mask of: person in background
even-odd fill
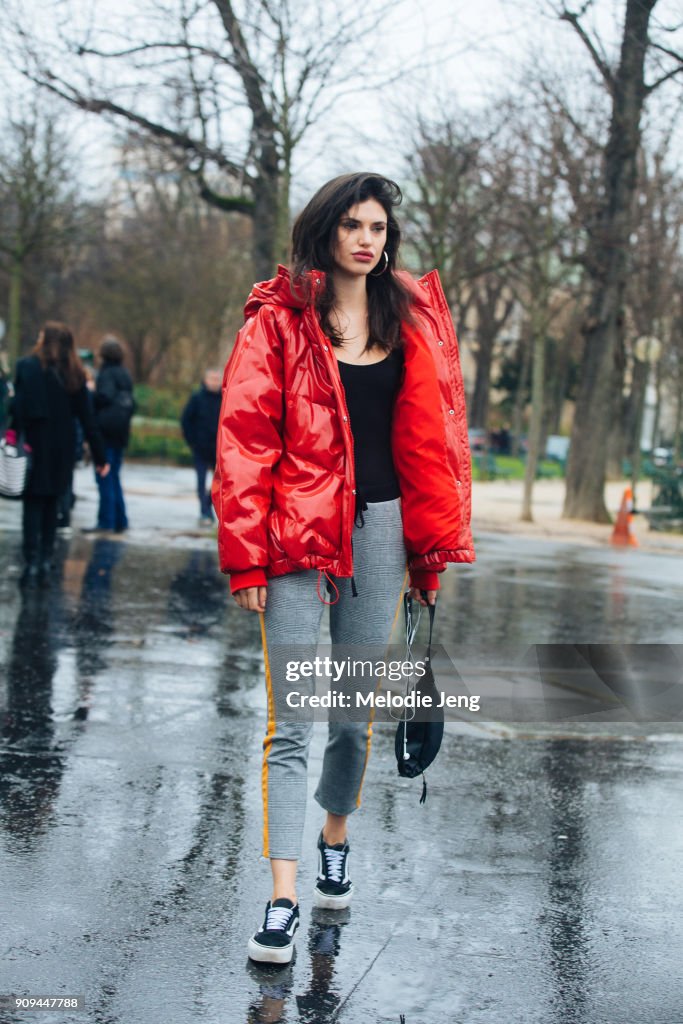
[[[104,338],[99,349],[100,367],[93,396],[96,420],[104,440],[107,459],[112,471],[105,477],[97,476],[99,492],[99,508],[96,526],[83,531],[90,533],[124,533],[128,528],[128,520],[120,476],[124,452],[129,440],[131,420],[135,410],[132,379],[124,365],[124,348],[119,340],[110,336]]]
[[[200,506],[200,525],[212,525],[214,520],[211,497],[206,485],[207,472],[215,469],[216,441],[221,402],[222,370],[211,368],[205,371],[201,388],[192,394],[181,415],[181,424],[184,437],[193,454],[197,478],[197,490]]]
[[[75,442],[69,477],[65,491],[58,497],[58,513],[57,528],[60,533],[65,536],[71,535],[71,514],[76,501],[76,496],[73,490],[73,483],[74,469],[83,457],[84,439],[83,429],[78,418],[74,417]],[[84,370],[86,374],[86,382],[87,396],[92,408],[92,401],[88,368],[84,365]]]
[[[4,434],[7,418],[7,405],[8,401],[11,397],[11,387],[6,353],[4,351],[0,353],[0,437]]]
[[[58,498],[65,491],[71,474],[75,440],[74,416],[79,420],[91,449],[98,479],[106,479],[109,473],[105,444],[95,421],[86,387],[85,373],[75,351],[73,335],[64,323],[49,320],[41,330],[35,347],[29,356],[19,360],[16,367],[15,396],[12,404],[10,426],[17,434],[22,433],[32,450],[32,466],[23,499],[23,549],[25,565],[22,583],[43,582],[52,568],[57,522]]]

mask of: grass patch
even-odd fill
[[[495,479],[524,480],[526,468],[525,461],[518,457],[503,455],[493,456],[472,456],[472,478],[476,481],[489,481]],[[548,478],[563,478],[563,468],[556,460],[540,460],[537,470],[537,479]]]
[[[181,429],[177,420],[135,416],[133,419],[130,440],[127,451],[128,458],[152,461],[169,462],[176,465],[187,466],[193,465],[193,456],[182,435]]]

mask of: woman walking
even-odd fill
[[[32,466],[23,500],[23,550],[25,565],[22,582],[28,583],[44,581],[51,569],[57,524],[58,499],[69,484],[76,439],[74,417],[79,420],[90,446],[99,477],[106,477],[109,471],[103,441],[95,423],[87,390],[85,373],[75,351],[73,335],[64,323],[48,321],[41,330],[33,354],[18,361],[16,368],[15,393],[11,413],[11,426],[18,433],[23,433],[32,450]]]
[[[217,516],[220,564],[240,608],[260,613],[269,711],[263,762],[264,854],[270,861],[274,885],[262,925],[248,942],[249,957],[260,962],[290,962],[299,913],[295,882],[304,822],[310,722],[277,721],[274,692],[287,684],[272,675],[269,645],[317,644],[324,605],[329,603],[332,644],[375,644],[383,649],[388,641],[409,571],[412,594],[422,604],[436,600],[438,576],[448,562],[474,561],[470,526],[470,463],[462,380],[455,332],[436,270],[417,282],[397,268],[400,233],[394,210],[402,198],[397,184],[379,175],[360,172],[333,179],[317,192],[293,225],[291,272],[281,267],[275,279],[254,286],[245,309],[246,320],[225,371],[213,496]],[[313,897],[316,906],[342,910],[352,898],[346,818],[358,807],[369,753],[371,722],[331,722],[316,799],[327,814],[318,841],[318,875]]]

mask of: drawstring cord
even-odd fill
[[[318,571],[317,590],[317,595],[323,604],[328,605],[334,605],[339,599],[339,591],[333,579],[325,568]],[[321,576],[324,576],[327,582],[326,585],[327,592],[331,595],[333,591],[337,594],[332,601],[328,601],[322,596],[320,588],[321,580]]]
[[[362,494],[361,490],[357,488],[356,495],[354,524],[357,528],[361,528],[366,524],[363,516],[363,511],[367,510],[368,506],[366,501]]]
[[[354,522],[354,527],[359,529],[364,527],[365,523],[363,515],[363,511],[367,511],[368,505],[362,494],[361,490],[357,488],[356,495]],[[357,598],[358,592],[354,574],[351,577],[351,588],[352,596]],[[353,559],[353,536],[351,539],[352,561]]]
[[[320,600],[325,604],[329,606],[337,603],[339,599],[339,591],[333,579],[324,568],[318,571],[317,594]],[[356,495],[354,522],[354,527],[359,528],[363,528],[365,524],[363,512],[367,510],[368,506],[360,490],[357,490]],[[336,595],[333,600],[328,601],[322,596],[320,588],[321,578],[324,574],[326,581],[326,591],[331,597],[336,591]],[[358,597],[358,591],[354,574],[350,579],[352,597]],[[353,536],[351,539],[351,553],[353,562]]]

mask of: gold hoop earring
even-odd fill
[[[368,275],[376,277],[380,276],[385,273],[389,266],[389,258],[385,249],[383,252],[385,262],[382,269],[378,274],[374,271]]]

